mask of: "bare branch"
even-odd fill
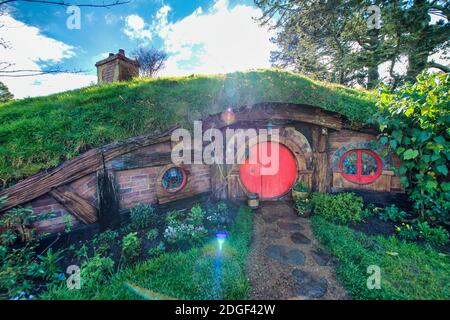
[[[110,3],[97,4],[91,3],[85,3],[83,4],[75,2],[58,1],[42,0],[2,0],[4,1],[0,1],[0,6],[2,5],[9,4],[15,2],[20,2],[37,3],[54,5],[65,6],[71,6],[75,5],[79,7],[91,7],[106,8],[119,5],[126,4],[130,2],[129,0],[125,1],[120,0],[116,0]]]

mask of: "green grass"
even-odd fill
[[[253,219],[252,212],[248,207],[242,206],[239,210],[234,224],[230,231],[230,237],[226,241],[223,248],[221,290],[215,292],[214,269],[214,265],[217,243],[211,243],[199,248],[194,248],[185,252],[166,253],[157,258],[146,261],[118,272],[109,280],[102,284],[91,285],[90,287],[83,287],[79,290],[68,290],[64,284],[52,288],[41,296],[42,299],[141,299],[142,297],[134,293],[126,287],[125,283],[130,282],[135,285],[161,294],[180,299],[212,299],[216,298],[229,299],[244,299],[248,298],[250,286],[246,273],[247,256],[249,251],[252,234],[252,225]],[[220,292],[218,296],[216,292]]]
[[[260,102],[283,102],[313,104],[319,107],[344,114],[356,123],[364,123],[375,108],[375,98],[374,93],[333,84],[314,81],[297,73],[275,70],[259,70],[220,75],[149,79],[109,84],[61,93],[44,97],[24,99],[0,105],[0,184],[19,179],[45,169],[56,166],[63,161],[72,158],[89,149],[137,135],[164,129],[174,124],[187,125],[194,120],[206,115],[222,111],[229,106],[249,105]]]
[[[413,243],[406,243],[394,237],[389,238],[368,236],[354,231],[344,226],[335,225],[316,215],[312,219],[312,225],[316,236],[329,253],[338,259],[336,271],[339,278],[354,300],[356,299],[450,299],[450,258],[429,248]],[[381,289],[367,289],[367,278],[371,275],[366,272],[369,265],[378,265],[381,269]]]

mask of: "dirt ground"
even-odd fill
[[[332,300],[349,299],[346,292],[336,279],[333,267],[334,262],[331,257],[322,252],[319,245],[312,232],[310,222],[307,218],[301,218],[296,215],[289,202],[263,203],[255,213],[253,238],[248,267],[248,274],[253,288],[250,298],[255,300],[262,299],[276,300],[299,299],[323,299]],[[289,256],[291,250],[304,257],[302,262],[292,264],[282,260]],[[284,249],[280,254],[275,253],[275,258],[268,253],[268,248],[273,246]],[[300,236],[301,243],[294,243],[293,232]],[[319,251],[319,258],[316,256]]]

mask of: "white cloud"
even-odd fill
[[[125,26],[123,30],[123,31],[128,37],[132,39],[143,40],[151,40],[152,38],[152,33],[148,27],[146,25],[143,19],[139,15],[133,14],[134,15],[130,15],[125,18]]]
[[[204,13],[200,7],[187,17],[175,22],[168,22],[167,16],[171,7],[163,6],[156,15],[156,23],[152,29],[164,42],[164,47],[170,56],[162,73],[166,75],[183,75],[195,73],[200,73],[204,74],[229,72],[248,69],[270,67],[269,57],[271,51],[275,49],[275,45],[269,41],[274,34],[265,28],[260,27],[254,19],[262,14],[259,9],[244,5],[238,5],[231,8],[226,0],[217,0],[211,9]]]
[[[48,37],[42,34],[38,28],[27,25],[15,19],[11,15],[7,14],[0,18],[0,25],[4,25],[2,28],[2,36],[9,44],[9,48],[4,48],[0,46],[0,61],[5,62],[12,63],[13,65],[4,70],[41,70],[41,65],[53,65],[75,56],[75,48],[65,43]],[[0,77],[0,81],[4,82],[17,99],[29,96],[39,96],[81,87],[89,84],[97,78],[95,76],[80,74],[48,74],[46,75],[27,77]]]

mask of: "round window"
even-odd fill
[[[380,175],[382,170],[382,162],[380,157],[374,152],[370,150],[362,149],[355,149],[346,152],[340,159],[340,171],[342,175],[346,180],[360,184],[366,184],[371,183],[377,179]]]
[[[172,167],[165,171],[163,175],[161,180],[163,188],[167,191],[170,192],[176,192],[182,189],[184,186],[186,182],[186,174],[184,170],[182,168],[178,167]]]

